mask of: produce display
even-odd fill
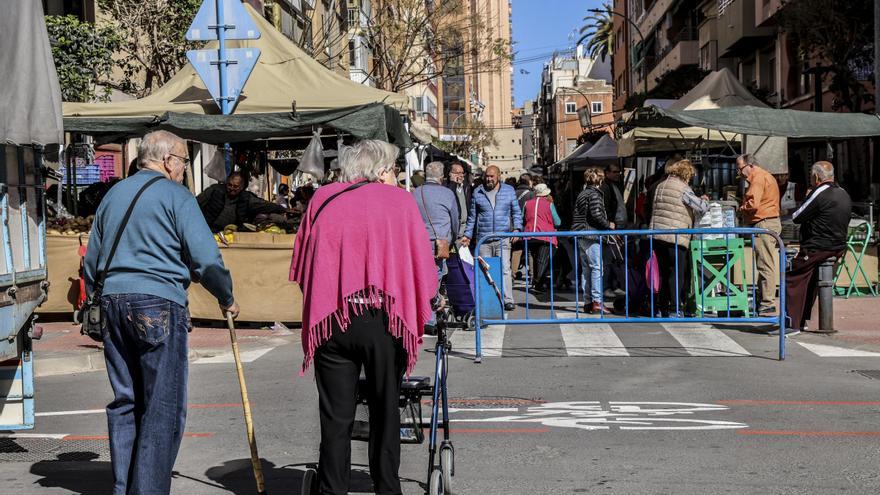
[[[47,219],[47,228],[46,233],[49,235],[78,235],[90,232],[94,218],[94,214],[87,217],[56,217]]]

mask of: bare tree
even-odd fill
[[[478,7],[483,2],[458,0],[375,0],[369,13],[366,28],[359,28],[372,47],[373,61],[370,74],[377,87],[390,91],[398,91],[427,81],[439,74],[455,70],[463,74],[464,67],[472,67],[478,64],[481,71],[499,70],[512,60],[510,40],[493,34],[491,17]]]
[[[138,97],[146,96],[169,80],[186,62],[186,51],[195,46],[185,40],[185,34],[199,7],[202,0],[98,0],[101,16],[99,23],[112,26],[122,40],[119,47],[117,63],[122,72],[111,79],[110,86]]]
[[[435,145],[442,150],[462,156],[468,156],[472,151],[482,155],[486,148],[492,147],[498,145],[493,129],[487,126],[479,120],[465,116],[455,120],[454,124],[451,128],[447,128],[448,132],[453,136],[454,140],[450,141],[436,141]]]

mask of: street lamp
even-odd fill
[[[626,21],[634,28],[640,39],[643,49],[646,47],[643,34],[636,23],[626,15],[611,10],[593,9],[588,9],[588,12],[600,14],[604,14],[609,13],[621,17]],[[648,88],[647,71],[643,79],[645,97],[648,93]],[[580,42],[585,38],[581,38]]]

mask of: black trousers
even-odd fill
[[[534,265],[533,274],[532,285],[540,288],[545,285],[544,277],[549,276],[551,249],[555,258],[556,258],[556,247],[546,241],[534,239],[529,241],[529,249],[530,253],[534,253],[533,260]],[[553,260],[557,263],[557,258]]]
[[[349,492],[351,457],[351,436],[355,417],[357,384],[363,367],[368,385],[368,400],[370,424],[369,451],[370,474],[377,494],[402,494],[398,475],[400,456],[400,431],[399,400],[401,379],[406,367],[407,355],[400,339],[396,339],[387,332],[388,318],[383,310],[363,310],[359,316],[352,313],[351,323],[343,333],[334,322],[332,337],[317,349],[314,361],[316,381],[319,397],[319,412],[321,428],[320,454],[318,472],[319,494],[345,495]]]
[[[653,248],[657,258],[661,282],[657,305],[654,308],[672,313],[679,311],[687,307],[687,304],[691,281],[689,277],[690,269],[690,259],[688,249],[677,244],[655,239],[653,243]],[[678,283],[676,286],[676,252],[678,257],[677,272]],[[679,305],[676,309],[676,294],[678,294]]]
[[[839,251],[817,251],[809,252],[801,251],[792,261],[790,268],[786,273],[786,313],[789,319],[788,325],[792,328],[800,330],[806,320],[810,319],[813,305],[818,295],[818,270],[821,263],[831,257],[837,257],[839,260],[843,253]]]

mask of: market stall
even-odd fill
[[[229,48],[259,48],[260,56],[231,115],[223,115],[193,66],[187,63],[164,85],[142,99],[105,103],[67,103],[63,104],[65,131],[91,137],[94,144],[126,141],[154,130],[167,130],[195,143],[218,145],[230,142],[234,167],[263,178],[265,200],[280,180],[307,171],[319,182],[341,146],[358,139],[379,139],[392,143],[405,150],[413,146],[400,113],[408,110],[409,97],[356,83],[324,67],[283,35],[249,5],[244,5],[262,34],[259,39],[227,42]],[[232,243],[220,246],[223,258],[233,275],[236,297],[242,309],[241,320],[265,322],[296,322],[300,320],[300,290],[287,281],[294,235],[279,235],[269,219],[254,227],[269,233],[231,233]],[[71,216],[57,207],[56,232],[48,238],[50,274],[54,289],[41,311],[48,313],[72,313],[79,293],[80,240],[87,243],[88,219]],[[192,318],[221,318],[213,299],[196,285],[189,291]],[[311,143],[317,143],[310,170],[304,170],[303,150]],[[301,209],[286,207],[289,215],[286,227],[289,232],[295,230]],[[194,168],[189,175],[201,178],[203,170]],[[221,158],[219,179],[226,178]],[[205,44],[208,50],[217,48],[216,42]]]
[[[630,124],[642,127],[678,129],[696,127],[734,134],[779,137],[791,140],[810,140],[843,139],[880,136],[880,118],[875,115],[848,113],[831,113],[785,110],[750,106],[696,110],[678,110],[649,107],[636,111],[630,119]],[[843,266],[836,281],[837,287],[850,287],[851,274],[856,278],[856,286],[861,287],[878,284],[877,247],[875,239],[867,239],[870,249],[865,248],[861,257],[848,252],[843,261]],[[796,229],[787,229],[787,223],[783,217],[783,237],[788,247],[797,248]],[[744,259],[747,267],[751,265],[751,250],[746,246]],[[872,216],[854,219],[856,223],[872,221]],[[751,274],[746,270],[746,279],[750,282]]]
[[[227,246],[220,246],[221,255],[233,278],[235,296],[241,308],[240,321],[269,323],[277,321],[288,323],[297,323],[301,321],[302,296],[299,287],[287,279],[295,236],[252,233],[236,233],[233,241]],[[39,314],[66,315],[74,311],[81,296],[81,246],[87,246],[88,234],[49,234],[46,240],[48,275],[50,286],[47,299],[39,309]],[[192,319],[223,319],[215,299],[198,284],[193,284],[189,291],[189,308]]]

